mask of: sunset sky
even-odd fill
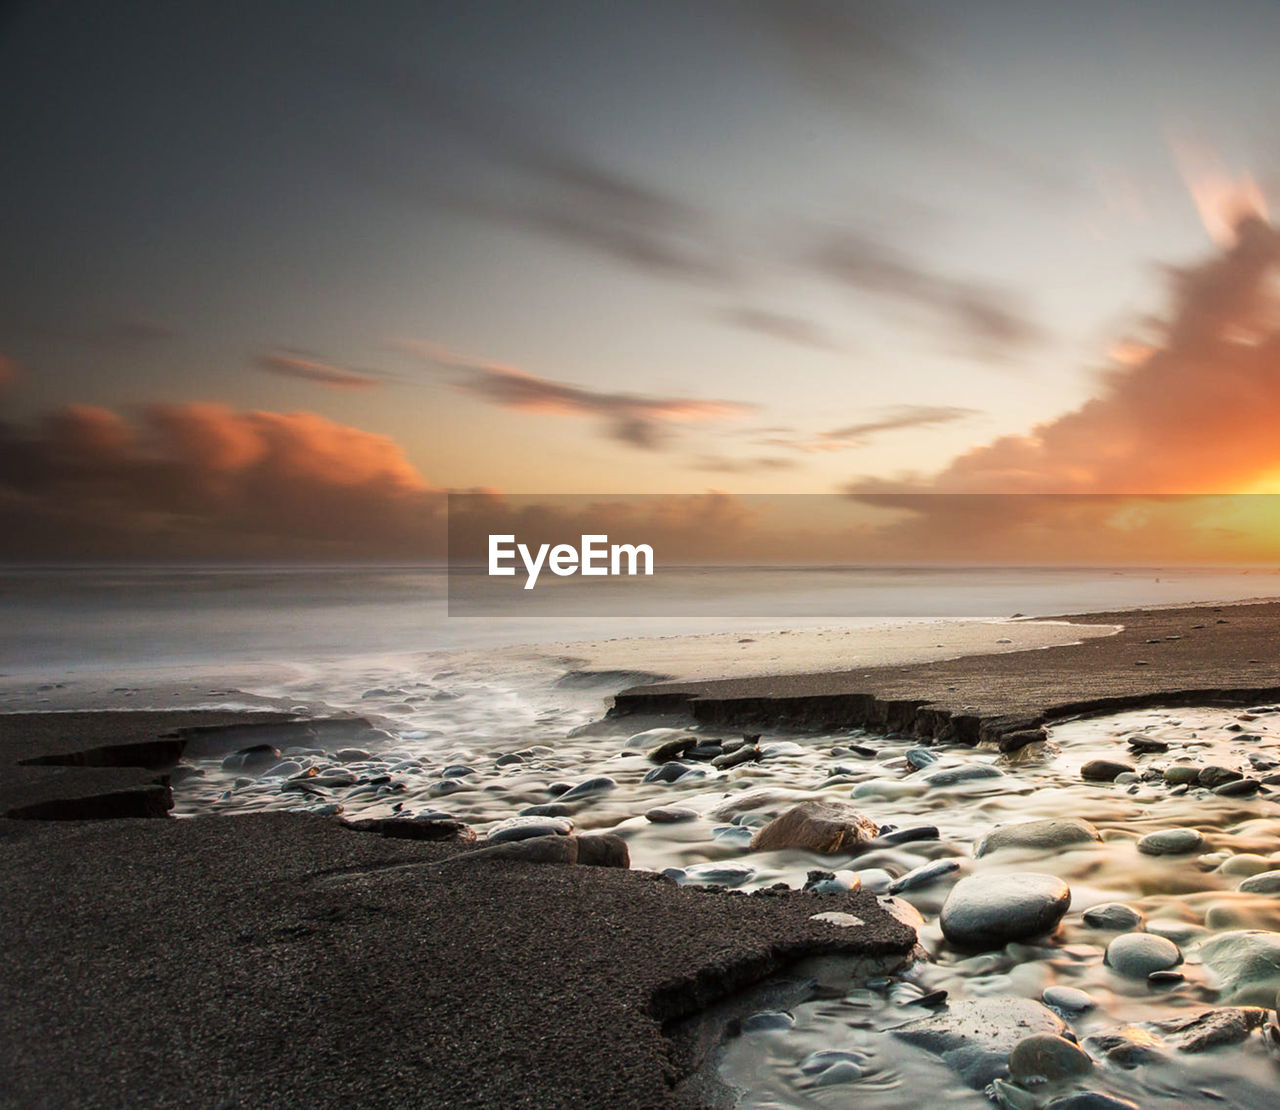
[[[0,156],[5,160],[0,283],[0,552],[11,555],[234,552],[208,535],[253,537],[246,551],[297,555],[341,530],[362,535],[365,555],[412,550],[403,522],[442,491],[481,487],[511,493],[1280,492],[1280,240],[1267,207],[1280,201],[1279,5],[1271,1],[1052,4],[682,0],[326,4],[52,2],[11,5],[0,23]]]

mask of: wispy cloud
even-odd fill
[[[597,417],[604,421],[608,437],[634,447],[652,450],[663,446],[675,425],[730,420],[751,412],[751,406],[735,401],[600,391],[543,378],[514,367],[466,358],[418,341],[402,341],[397,345],[459,375],[454,384],[464,391],[499,406],[520,411],[553,415]]]
[[[321,361],[305,352],[287,351],[276,351],[258,357],[253,364],[259,369],[272,374],[299,379],[327,387],[341,389],[366,389],[380,387],[386,379],[369,371],[361,371]]]
[[[977,410],[955,406],[927,406],[903,405],[889,408],[875,418],[820,432],[814,435],[802,435],[791,429],[777,428],[756,430],[754,442],[760,445],[808,454],[849,450],[863,446],[874,437],[892,432],[921,428],[934,427],[963,420],[977,414]]]
[[[721,318],[739,328],[783,342],[816,350],[829,351],[839,350],[839,346],[821,325],[802,317],[752,306],[740,306],[724,309],[720,314]]]

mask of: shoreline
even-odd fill
[[[269,1100],[283,1092],[310,1105],[403,1106],[406,1089],[422,1107],[490,1105],[519,1088],[532,1105],[632,1108],[680,1107],[679,1086],[693,1066],[666,1037],[675,1025],[814,954],[903,959],[916,936],[867,892],[817,895],[794,890],[745,894],[677,886],[652,873],[614,868],[468,859],[466,844],[394,839],[352,829],[336,819],[289,812],[159,821],[170,769],[190,746],[244,745],[265,729],[333,730],[333,744],[370,726],[356,719],[324,722],[275,713],[110,710],[0,715],[0,869],[16,929],[5,951],[6,1006],[0,1007],[0,1029],[11,1049],[0,1069],[0,1084],[23,1105],[102,1106],[143,1099],[151,1106]],[[614,715],[688,713],[708,724],[769,721],[774,727],[874,721],[883,729],[972,742],[1026,733],[1069,711],[1133,704],[1206,704],[1280,698],[1280,601],[1079,615],[1081,625],[1124,624],[1124,630],[1067,645],[873,668],[634,687],[617,694]],[[813,918],[824,911],[855,914],[861,925],[846,928]],[[43,802],[53,806],[18,820],[11,809]]]

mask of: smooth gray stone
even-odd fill
[[[1091,907],[1082,914],[1083,922],[1090,927],[1125,932],[1139,929],[1145,918],[1139,911],[1125,904],[1112,902]]]
[[[596,796],[611,791],[616,788],[616,781],[606,776],[600,776],[585,781],[576,785],[559,795],[562,801],[578,800]]]
[[[779,1011],[762,1011],[743,1018],[740,1023],[740,1032],[747,1033],[788,1030],[794,1026],[795,1020],[790,1013]]]
[[[1204,838],[1196,829],[1183,827],[1155,831],[1142,837],[1137,842],[1138,851],[1144,854],[1156,856],[1165,855],[1185,855],[1200,852],[1205,846]]]
[[[1165,971],[1182,963],[1182,953],[1172,941],[1154,934],[1133,932],[1122,934],[1111,941],[1107,948],[1105,958],[1106,964],[1125,976],[1136,978],[1144,978],[1155,972]]]
[[[1259,873],[1244,879],[1237,888],[1240,892],[1267,894],[1280,894],[1280,870],[1272,870]]]
[[[651,823],[660,824],[672,824],[694,820],[699,816],[697,812],[688,808],[672,806],[659,806],[646,811],[645,816]]]
[[[959,871],[960,865],[955,859],[940,859],[929,862],[911,870],[889,885],[888,893],[893,894],[926,886],[948,875]]]
[[[1068,817],[1026,821],[998,826],[989,832],[979,843],[975,851],[975,856],[980,857],[995,851],[1011,848],[1045,850],[1056,850],[1072,846],[1095,843],[1101,840],[1099,832],[1092,824],[1081,819]]]
[[[1037,873],[971,875],[960,881],[951,891],[942,907],[940,922],[946,938],[958,947],[979,948],[999,947],[1010,941],[1031,939],[1054,931],[1070,904],[1070,890],[1066,883],[1056,876]]]
[[[979,763],[955,768],[946,768],[931,772],[923,780],[933,787],[945,787],[984,780],[1004,777],[1000,770],[988,764]]]
[[[574,825],[571,819],[539,816],[518,816],[501,821],[490,829],[486,835],[487,843],[512,842],[541,836],[556,835],[567,836],[572,832]]]
[[[1045,989],[1042,994],[1042,999],[1044,1003],[1057,1011],[1075,1013],[1082,1012],[1092,1009],[1096,1004],[1092,997],[1082,990],[1060,985],[1054,985]]]
[[[642,782],[647,783],[659,782],[666,783],[672,783],[676,781],[691,769],[688,765],[674,761],[669,761],[651,770],[643,777]]]
[[[1121,774],[1132,773],[1136,770],[1133,765],[1125,762],[1103,759],[1096,759],[1086,762],[1081,769],[1081,777],[1087,781],[1104,782],[1113,782]]]

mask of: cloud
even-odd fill
[[[260,357],[254,362],[258,368],[269,373],[294,378],[337,389],[362,389],[377,388],[384,384],[383,379],[369,372],[356,370],[320,361],[303,352],[277,351]]]
[[[936,273],[888,245],[848,231],[833,231],[809,253],[808,263],[821,274],[853,290],[892,302],[911,310],[921,310],[946,321],[975,353],[985,358],[1003,356],[1026,347],[1042,338],[1042,329],[1024,311],[1013,294],[997,288]]]
[[[652,451],[662,446],[676,425],[727,420],[749,413],[751,406],[739,402],[598,391],[541,378],[516,368],[464,358],[423,343],[409,340],[398,345],[458,374],[457,387],[497,406],[525,412],[554,415],[596,417],[604,420],[608,437],[635,447]]]
[[[833,351],[839,348],[822,327],[814,322],[792,315],[749,306],[742,306],[723,309],[721,315],[726,321],[737,327],[784,342],[816,350]]]
[[[72,404],[52,413],[32,429],[0,429],[0,554],[27,557],[274,557],[297,558],[380,556],[425,557],[440,550],[442,495],[419,474],[393,440],[305,412],[238,411],[217,403],[149,405],[133,421],[105,408]]]
[[[792,450],[804,453],[816,453],[847,450],[863,446],[873,437],[890,432],[943,425],[965,419],[976,414],[977,410],[955,406],[902,405],[889,408],[878,418],[832,429],[810,436],[799,435],[790,429],[758,429],[756,441],[761,445]]]
[[[730,474],[748,474],[791,469],[798,465],[795,459],[776,456],[734,457],[714,455],[700,455],[690,461],[690,468],[694,470]]]

